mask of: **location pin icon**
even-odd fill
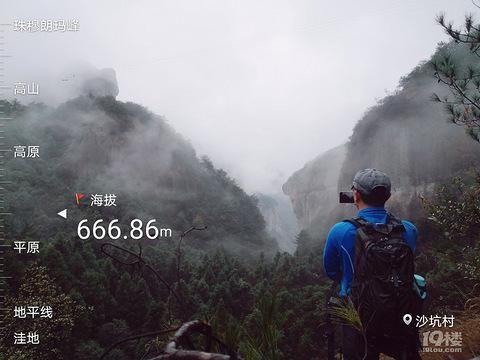
[[[412,317],[411,315],[407,313],[407,314],[404,315],[403,318],[404,323],[408,326],[411,322],[412,321]]]

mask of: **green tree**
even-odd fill
[[[259,297],[255,308],[248,319],[249,325],[246,329],[246,341],[242,347],[247,360],[274,360],[281,359],[282,355],[279,348],[279,341],[282,336],[281,327],[284,320],[282,316],[279,312],[277,294],[273,294],[268,291],[264,291]]]
[[[435,247],[426,250],[432,262],[427,277],[431,281],[430,292],[430,297],[435,300],[433,305],[462,308],[470,293],[478,283],[480,266],[480,173],[475,172],[470,176],[452,178],[450,183],[437,186],[436,192],[432,198],[423,200],[424,207],[430,220],[435,224],[439,231],[436,236]]]
[[[16,295],[5,297],[5,308],[10,309],[2,315],[2,319],[5,326],[5,335],[0,340],[1,353],[6,355],[8,359],[66,359],[71,358],[72,330],[76,321],[82,314],[84,308],[76,303],[71,297],[63,293],[48,274],[46,268],[32,265],[26,271],[21,287]],[[52,307],[52,318],[38,316],[24,318],[14,317],[14,308],[34,306],[39,308]],[[39,336],[39,345],[14,345],[14,333],[20,333],[37,332]]]
[[[437,17],[437,21],[443,28],[453,41],[452,45],[444,47],[432,60],[432,64],[434,71],[434,75],[438,82],[446,86],[450,91],[450,95],[443,95],[433,94],[433,100],[444,104],[446,110],[452,123],[465,127],[468,134],[475,140],[480,142],[480,50],[480,25],[475,22],[472,15],[466,15],[464,26],[460,28],[455,28],[452,22],[447,22],[443,14]],[[460,53],[467,48],[472,56],[457,57],[455,52]]]

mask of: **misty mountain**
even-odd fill
[[[200,251],[222,247],[228,252],[249,256],[263,251],[269,253],[278,249],[275,241],[267,234],[264,220],[257,206],[256,198],[245,193],[225,171],[216,168],[208,158],[199,159],[193,147],[163,119],[138,104],[118,101],[112,95],[119,92],[112,71],[104,71],[81,84],[81,95],[55,107],[39,104],[22,105],[17,102],[2,102],[8,115],[14,118],[9,128],[9,145],[40,145],[40,159],[17,158],[8,160],[7,167],[13,181],[9,189],[8,201],[15,216],[12,221],[13,238],[30,231],[29,236],[42,239],[54,237],[59,232],[72,239],[76,238],[76,225],[81,218],[118,219],[126,225],[134,218],[156,219],[159,225],[171,227],[176,237],[191,226],[208,226],[207,230],[190,234],[185,245]],[[78,207],[73,202],[75,192],[87,194],[116,194],[117,206],[112,208]],[[72,218],[65,224],[55,214],[66,206],[71,210]]]
[[[258,200],[258,206],[266,222],[266,226],[267,232],[277,241],[280,250],[293,254],[296,248],[296,237],[299,229],[296,218],[289,200],[284,194],[276,194],[270,195],[259,193],[255,194]]]
[[[392,197],[387,204],[391,210],[400,216],[415,220],[422,213],[418,195],[430,193],[436,184],[446,181],[472,167],[480,165],[480,146],[465,134],[464,129],[447,122],[444,107],[430,100],[433,92],[443,94],[446,90],[435,83],[429,63],[425,62],[416,67],[413,71],[402,79],[396,91],[368,110],[356,125],[347,144],[325,152],[293,174],[283,186],[283,190],[290,198],[301,228],[307,230],[317,244],[323,241],[329,228],[335,222],[352,216],[355,212],[354,206],[346,204],[338,204],[338,191],[350,191],[351,181],[356,171],[365,168],[377,168],[390,175],[392,182]],[[451,53],[454,57],[469,61],[471,55],[467,51],[463,51],[449,45],[442,45],[434,56],[447,52]]]

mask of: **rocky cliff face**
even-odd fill
[[[298,221],[300,229],[309,229],[313,227],[323,227],[325,220],[329,217],[334,205],[338,204],[338,182],[345,159],[347,149],[347,145],[341,145],[324,153],[308,163],[301,169],[294,173],[283,186],[283,192],[290,197],[294,211]]]
[[[356,210],[349,204],[338,205],[338,191],[349,190],[353,176],[359,169],[371,167],[380,169],[391,176],[393,188],[392,198],[388,203],[391,210],[400,216],[415,219],[421,212],[418,194],[431,192],[435,184],[446,180],[470,167],[480,165],[480,145],[468,137],[462,128],[448,123],[442,106],[430,100],[433,93],[443,93],[444,89],[435,84],[428,64],[423,64],[402,80],[396,93],[387,97],[368,111],[355,127],[349,142],[344,146],[330,150],[310,162],[302,169],[293,174],[284,185],[283,190],[290,198],[301,228],[309,230],[311,235],[321,243],[332,223],[352,215]]]
[[[296,249],[296,237],[299,231],[299,229],[297,221],[288,197],[282,194],[269,195],[261,194],[256,194],[258,201],[258,206],[266,223],[266,229],[269,235],[277,241],[280,250],[290,253],[294,253]]]

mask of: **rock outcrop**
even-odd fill
[[[283,186],[283,192],[290,197],[294,211],[301,229],[309,229],[316,225],[315,227],[321,227],[330,215],[331,211],[338,202],[338,182],[345,159],[347,149],[346,145],[342,145],[328,151],[309,162],[301,169],[294,173]]]

